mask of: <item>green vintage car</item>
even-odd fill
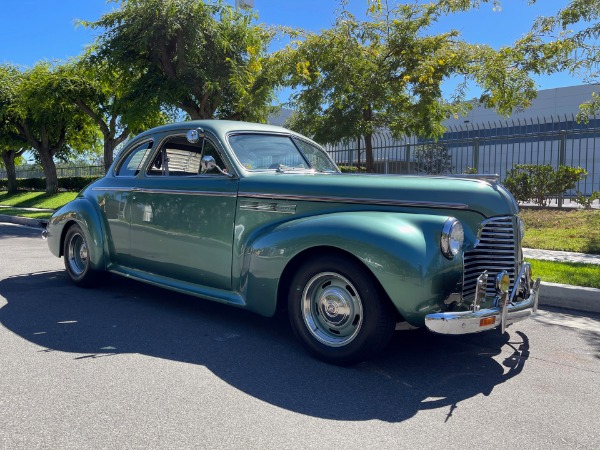
[[[52,215],[45,233],[51,253],[64,259],[66,271],[76,286],[91,287],[111,273],[272,316],[278,308],[287,309],[292,329],[304,347],[317,358],[336,364],[354,364],[385,348],[395,329],[424,327],[441,334],[461,334],[501,328],[528,317],[537,307],[539,279],[533,282],[529,264],[522,262],[521,242],[524,230],[514,199],[506,189],[494,181],[473,178],[363,175],[342,174],[323,149],[303,136],[280,127],[231,121],[193,121],[154,128],[133,138],[120,153],[106,176],[88,186],[71,202]]]

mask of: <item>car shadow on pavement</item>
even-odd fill
[[[467,336],[438,336],[422,330],[398,332],[384,353],[372,360],[353,367],[337,367],[317,361],[302,351],[285,320],[267,319],[241,310],[179,294],[115,276],[102,288],[86,290],[73,286],[62,270],[11,277],[0,281],[0,306],[0,323],[13,333],[39,346],[35,351],[73,352],[73,365],[84,359],[131,353],[204,366],[230,385],[256,398],[284,409],[311,416],[337,420],[379,420],[391,422],[403,421],[423,410],[440,410],[440,422],[447,422],[460,414],[460,403],[480,394],[487,396],[500,384],[518,375],[529,357],[528,337],[519,331],[502,334],[493,332]]]

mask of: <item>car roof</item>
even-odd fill
[[[164,125],[150,129],[136,136],[136,140],[153,134],[166,132],[185,131],[196,128],[203,128],[204,130],[209,131],[218,136],[222,137],[231,132],[242,131],[274,132],[278,133],[297,134],[289,130],[279,126],[239,121],[227,120],[194,120]]]

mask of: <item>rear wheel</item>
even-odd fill
[[[96,285],[107,277],[107,272],[94,270],[90,264],[90,249],[84,233],[79,225],[75,224],[68,229],[65,237],[63,251],[64,262],[66,271],[70,279],[77,285],[83,287],[91,287]]]
[[[289,316],[294,332],[306,349],[316,357],[327,362],[343,365],[358,363],[383,349],[393,334],[395,323],[395,315],[394,311],[376,283],[360,264],[352,260],[335,255],[322,258],[314,258],[304,264],[293,279],[289,297]]]

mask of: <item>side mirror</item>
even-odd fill
[[[202,172],[206,172],[218,167],[215,160],[213,156],[208,155],[201,158],[201,168]],[[196,130],[191,130],[194,131]]]
[[[214,157],[210,155],[202,156],[201,163],[201,173],[205,173],[214,169],[221,174],[225,175],[230,178],[233,178],[233,175],[220,168],[217,164]]]
[[[196,128],[198,129],[194,129],[187,131],[186,136],[187,141],[191,143],[196,143],[200,142],[200,140],[204,139],[205,133],[204,135],[204,130],[201,128]]]

